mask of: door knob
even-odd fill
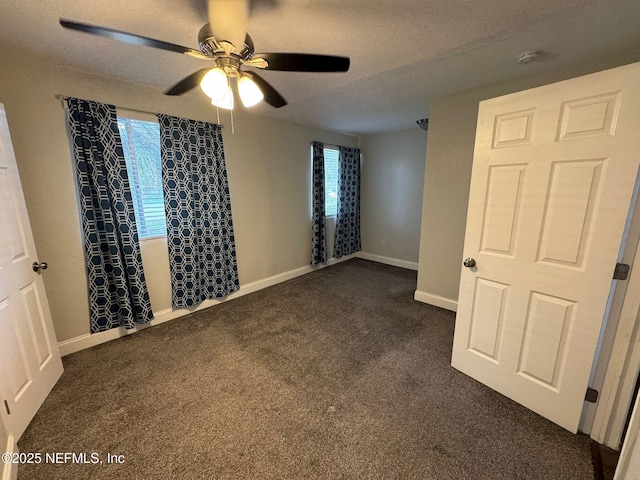
[[[48,268],[48,264],[45,262],[37,263],[39,262],[33,262],[32,267],[32,268],[34,272],[38,272],[40,270],[45,270]]]
[[[476,262],[474,258],[469,257],[464,260],[463,265],[468,268],[472,268],[476,266]]]

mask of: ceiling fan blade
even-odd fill
[[[346,57],[323,55],[291,53],[260,53],[253,56],[252,60],[262,58],[268,63],[265,69],[270,70],[288,71],[309,72],[344,72],[348,71],[350,64],[350,59]]]
[[[249,12],[249,0],[209,0],[208,5],[209,8],[208,13],[211,30],[218,42],[230,42],[236,49],[241,47],[245,38],[248,24]]]
[[[264,95],[264,99],[267,103],[276,108],[283,107],[289,103],[265,80],[255,72],[251,72],[245,71],[244,74],[245,75],[254,81]]]
[[[165,95],[169,95],[173,96],[177,95],[181,95],[194,88],[200,84],[200,82],[204,76],[210,69],[208,67],[203,69],[199,70],[190,75],[186,77],[176,84],[164,92]]]
[[[140,45],[185,54],[193,57],[210,60],[211,58],[205,55],[201,52],[190,48],[146,37],[117,30],[114,29],[60,19],[60,25],[65,28],[108,38],[133,45]]]
[[[245,39],[244,42],[245,44],[252,53],[255,51],[255,48],[253,40],[249,33],[246,33]]]

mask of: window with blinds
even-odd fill
[[[337,212],[338,182],[338,161],[339,153],[338,149],[328,147],[324,147],[324,158],[325,180],[325,216],[335,216]]]
[[[118,117],[118,125],[124,151],[136,218],[136,222],[140,239],[166,236],[166,227],[161,170],[160,141],[159,123],[154,122]]]

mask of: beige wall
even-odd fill
[[[50,263],[44,279],[58,340],[62,341],[89,333],[87,291],[73,168],[67,134],[65,112],[55,94],[79,97],[150,112],[157,112],[215,122],[215,112],[197,91],[182,97],[165,97],[159,89],[89,75],[47,65],[30,63],[0,53],[0,102],[5,105],[39,259]],[[240,108],[235,111],[235,135],[231,134],[229,114],[222,114],[223,134],[232,202],[240,283],[244,284],[310,264],[310,140],[350,146],[358,145],[355,137],[245,113]],[[156,312],[170,306],[168,268],[164,242],[160,240],[143,244],[143,258],[153,307]]]
[[[528,78],[460,93],[437,100],[430,105],[429,125],[423,199],[418,280],[416,291],[457,301],[463,249],[469,188],[474,147],[478,105],[480,101],[621,65],[633,59],[619,59],[590,65],[567,72]]]
[[[361,198],[361,220],[362,250],[366,253],[412,262],[418,262],[424,173],[427,133],[416,126],[412,130],[360,137],[360,147],[363,155]],[[385,246],[381,247],[381,240],[385,240]]]

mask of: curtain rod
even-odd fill
[[[338,149],[342,146],[338,145],[329,143],[320,142],[318,143],[323,143],[324,146],[333,147],[337,149]],[[316,141],[311,141],[308,143],[312,144]]]
[[[116,109],[128,110],[133,112],[147,114],[156,116],[156,113],[127,107],[117,106],[119,105],[114,105]],[[68,96],[57,94],[56,93],[55,98],[61,101],[64,108],[66,108],[67,107],[66,100]]]
[[[125,110],[133,112],[156,116],[158,112],[151,112],[122,106],[114,105],[116,109]],[[63,108],[67,108],[66,98],[69,97],[64,95],[59,94],[55,94],[55,98],[61,101]],[[221,127],[219,128],[224,128],[224,124],[216,123]]]

